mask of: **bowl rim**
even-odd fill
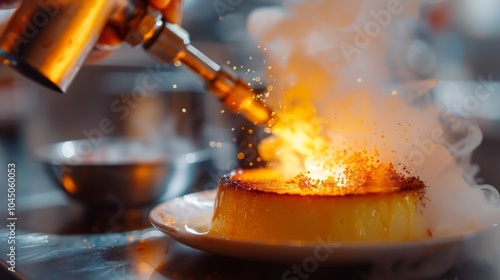
[[[211,159],[211,148],[202,148],[187,152],[177,154],[164,151],[158,150],[159,154],[149,159],[139,159],[109,160],[111,161],[101,160],[90,161],[83,159],[73,159],[69,158],[65,159],[61,154],[56,154],[55,151],[60,150],[65,143],[81,143],[84,141],[91,141],[88,139],[75,139],[51,143],[39,147],[34,150],[33,155],[36,161],[43,164],[48,164],[54,166],[67,166],[90,167],[101,167],[146,165],[149,166],[158,166],[174,164],[194,164],[207,161]],[[149,142],[143,139],[120,137],[103,137],[103,138],[98,145],[94,145],[94,147],[98,147],[102,145],[116,143],[140,143],[145,145],[149,143]]]

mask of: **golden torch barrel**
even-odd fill
[[[152,56],[161,61],[168,63],[179,61],[196,73],[206,81],[207,89],[220,99],[228,108],[235,112],[244,114],[250,121],[257,125],[272,126],[274,114],[272,110],[266,106],[263,102],[256,98],[254,91],[245,81],[240,78],[231,70],[220,66],[202,53],[191,44],[188,33],[178,25],[169,23],[165,23],[159,31],[157,36],[154,36],[151,41],[144,44],[146,49]]]

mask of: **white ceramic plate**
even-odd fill
[[[216,192],[211,190],[191,194],[165,202],[154,208],[150,214],[150,220],[155,227],[172,238],[185,245],[204,251],[216,254],[251,260],[269,261],[283,263],[299,263],[313,260],[322,266],[348,264],[378,264],[383,263],[394,269],[394,264],[399,269],[406,269],[414,267],[430,266],[430,268],[442,269],[451,265],[456,261],[456,256],[465,240],[470,239],[471,235],[451,238],[431,239],[414,242],[381,244],[357,243],[331,243],[327,244],[320,242],[278,242],[234,240],[206,234],[210,227]]]

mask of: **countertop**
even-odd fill
[[[185,246],[174,241],[153,228],[147,219],[151,207],[146,209],[117,211],[100,209],[90,209],[66,197],[48,178],[41,165],[33,160],[25,149],[18,135],[0,138],[0,166],[5,166],[12,161],[16,162],[18,181],[17,185],[16,240],[16,273],[7,272],[8,230],[3,225],[0,230],[0,279],[90,279],[94,280],[133,279],[328,279],[393,279],[381,276],[380,268],[369,264],[361,264],[353,266],[321,267],[306,275],[284,273],[293,269],[298,264],[277,264],[253,262],[208,254]],[[421,273],[411,273],[407,275],[408,279],[499,279],[495,273],[495,268],[476,258],[466,259],[448,268],[437,276],[428,277]],[[5,183],[1,183],[0,199],[1,199],[0,220],[7,224]],[[6,171],[1,171],[1,182],[6,182]],[[196,191],[202,177],[190,190]],[[418,265],[412,269],[419,271]]]

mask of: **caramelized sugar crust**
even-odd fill
[[[334,242],[395,242],[422,239],[430,236],[422,210],[425,200],[425,184],[417,178],[406,178],[391,172],[377,179],[371,179],[361,186],[348,186],[341,188],[337,186],[313,185],[306,182],[307,177],[297,177],[291,180],[280,180],[275,171],[268,169],[237,170],[225,176],[220,180],[212,226],[210,233],[229,238],[253,240],[265,240],[314,241],[320,238]]]

